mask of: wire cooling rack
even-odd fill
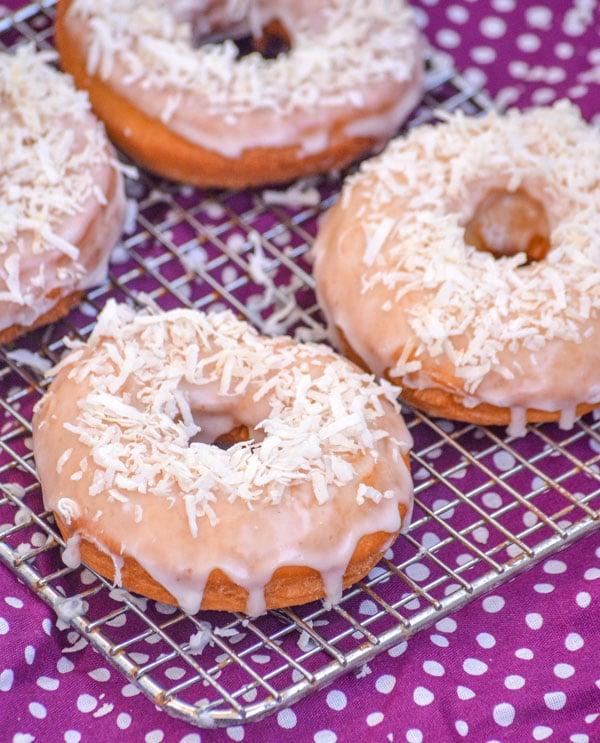
[[[600,526],[600,424],[590,415],[566,432],[553,425],[530,426],[526,437],[514,439],[499,430],[440,421],[406,410],[406,418],[416,444],[412,455],[416,500],[413,524],[363,582],[345,592],[339,605],[331,607],[319,602],[250,619],[243,615],[201,612],[195,617],[115,588],[87,568],[69,569],[60,561],[62,542],[51,515],[44,510],[30,446],[32,408],[45,389],[44,369],[58,360],[65,349],[64,336],[86,339],[107,298],[133,302],[143,293],[161,307],[231,308],[266,332],[284,332],[314,339],[322,332],[320,313],[315,301],[308,254],[320,214],[337,198],[341,175],[302,181],[292,187],[238,192],[205,192],[156,179],[141,171],[139,179],[127,181],[131,210],[128,228],[113,257],[109,280],[88,294],[82,305],[61,322],[25,336],[15,345],[0,348],[0,560],[56,611],[59,620],[68,624],[162,709],[199,727],[217,727],[261,719],[349,671],[366,672],[367,661]],[[430,121],[436,108],[479,113],[492,104],[438,56],[431,55],[424,101],[410,123]],[[28,40],[43,48],[52,47],[52,2],[28,6],[16,15],[0,21],[0,48],[7,50]]]

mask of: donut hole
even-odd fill
[[[478,205],[471,220],[465,225],[465,242],[478,250],[488,252],[498,258],[510,256],[520,253],[526,253],[528,263],[543,260],[550,249],[550,229],[545,208],[541,202],[533,197],[524,188],[513,191],[492,188]]]
[[[281,54],[288,53],[291,49],[291,37],[283,23],[276,19],[263,26],[260,37],[252,39],[253,50],[259,53],[266,59],[274,59]]]
[[[240,424],[233,427],[231,430],[219,435],[213,440],[212,444],[224,450],[228,449],[234,445],[242,441],[248,441],[250,438],[250,429],[245,424]]]
[[[240,58],[255,53],[259,54],[266,59],[276,59],[279,55],[288,53],[292,46],[291,37],[285,25],[278,19],[273,19],[265,24],[258,33],[250,33],[239,28],[225,29],[215,29],[210,34],[194,33],[194,44],[197,48],[209,43],[218,43],[228,39],[236,45]]]

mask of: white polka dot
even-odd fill
[[[313,738],[314,743],[336,743],[337,739],[336,735],[333,731],[329,730],[323,730],[316,732]]]
[[[284,729],[292,729],[296,726],[297,722],[297,717],[295,712],[291,709],[285,709],[280,711],[277,715],[277,722],[280,727]]]
[[[435,645],[439,647],[448,647],[449,643],[448,639],[444,635],[433,634],[430,638]]]
[[[369,599],[361,602],[359,609],[359,613],[365,616],[372,616],[376,615],[378,610],[377,606],[374,601]]]
[[[511,12],[515,9],[516,5],[516,0],[492,0],[491,4],[494,9],[499,12]]]
[[[531,27],[543,30],[550,30],[553,16],[552,11],[547,6],[532,6],[526,10],[525,16],[527,24]]]
[[[489,596],[484,598],[482,602],[482,606],[485,611],[489,613],[496,613],[502,610],[505,604],[505,600],[500,596]]]
[[[384,694],[388,694],[392,692],[396,683],[396,677],[390,674],[384,674],[377,679],[375,685],[377,691]]]
[[[346,707],[347,703],[347,699],[345,694],[338,690],[332,690],[327,694],[326,701],[328,706],[333,710],[338,711],[342,710]]]
[[[525,620],[527,625],[530,629],[537,630],[541,628],[543,624],[543,619],[542,615],[536,612],[531,612],[526,615]]]
[[[117,726],[122,730],[126,730],[130,726],[132,721],[131,716],[127,713],[123,713],[118,714],[117,721]]]
[[[534,654],[532,650],[528,648],[521,648],[515,651],[515,656],[521,659],[530,660],[534,658]]]
[[[509,451],[500,450],[494,454],[493,459],[494,464],[496,468],[502,471],[508,471],[512,469],[516,464],[515,458]]]
[[[423,534],[421,541],[422,546],[426,549],[429,549],[437,545],[440,541],[440,537],[436,534],[432,532],[427,532]]]
[[[525,679],[519,675],[514,674],[507,676],[504,682],[505,687],[509,689],[516,690],[522,688],[525,684]]]
[[[414,689],[413,695],[413,699],[416,704],[420,706],[426,706],[430,704],[434,701],[434,695],[427,687],[419,686]]]
[[[5,618],[1,617],[0,618],[0,635],[4,635],[8,633],[10,628],[8,622]]]
[[[373,727],[381,723],[384,719],[384,715],[380,712],[374,712],[367,715],[366,722],[369,727]]]
[[[556,85],[563,82],[566,78],[566,71],[562,68],[557,66],[553,66],[548,68],[546,76],[546,83],[550,85]],[[579,498],[583,497],[582,493],[574,494]]]
[[[483,19],[480,24],[481,33],[489,39],[500,39],[506,32],[506,22],[502,19],[494,16],[490,16]]]
[[[432,660],[428,660],[423,663],[423,670],[428,674],[432,676],[439,677],[443,676],[445,674],[445,670],[444,666],[440,663]]]
[[[548,594],[554,591],[555,589],[554,585],[547,583],[542,583],[534,585],[534,589],[537,593],[544,594]]]
[[[529,71],[529,65],[525,61],[519,60],[514,60],[508,63],[508,71],[511,76],[512,77],[517,80],[522,79],[526,77]]]
[[[122,696],[127,697],[125,698],[136,696],[140,694],[141,690],[136,686],[132,683],[124,685],[121,691]]]
[[[561,560],[554,559],[550,559],[545,562],[543,566],[544,572],[548,574],[561,574],[567,572],[567,566],[565,562]]]
[[[478,634],[476,638],[478,644],[483,648],[488,649],[495,646],[496,642],[494,636],[489,633],[484,632]]]
[[[80,732],[75,730],[67,730],[64,735],[64,739],[65,743],[80,743],[82,736]]]
[[[487,492],[482,497],[482,502],[487,508],[491,510],[495,510],[501,507],[503,502],[501,496],[494,492]]]
[[[563,708],[566,703],[566,696],[564,692],[557,691],[555,692],[551,692],[544,694],[544,701],[546,705],[549,709],[555,710],[559,710]]]
[[[438,31],[435,38],[438,45],[443,48],[450,49],[455,49],[461,44],[461,36],[454,30],[445,28]]]
[[[578,733],[571,735],[569,739],[571,743],[589,743],[589,736],[585,734],[576,734]]]
[[[85,693],[79,696],[77,700],[77,707],[80,712],[85,713],[90,712],[95,709],[98,703],[95,697],[89,694]]]
[[[454,514],[454,508],[447,508],[450,502],[447,499],[439,498],[433,501],[433,510],[438,514],[440,518],[445,519],[449,519],[453,518]]]
[[[7,604],[12,607],[18,609],[23,608],[24,604],[22,600],[15,597],[14,597],[9,596],[4,599]]]
[[[516,44],[519,50],[526,53],[533,53],[539,50],[541,43],[539,36],[529,33],[518,35],[516,40]]]
[[[500,703],[495,706],[493,712],[493,718],[497,724],[503,727],[508,727],[513,723],[515,715],[515,709],[510,703]]]
[[[540,87],[533,91],[532,96],[532,100],[535,105],[546,105],[553,101],[556,97],[556,91],[551,88],[547,87]]]
[[[53,691],[59,688],[59,683],[58,679],[54,679],[46,676],[42,676],[37,679],[36,684],[41,688],[48,691]]]
[[[59,673],[64,674],[70,672],[74,669],[74,665],[72,661],[65,657],[61,657],[57,662],[57,669]]]
[[[414,581],[419,582],[424,582],[429,578],[430,574],[430,570],[427,566],[422,563],[418,562],[407,566],[405,569],[406,574]]]
[[[0,674],[0,691],[5,692],[10,690],[14,682],[14,671],[11,669],[4,669]]]
[[[99,668],[88,672],[88,675],[95,680],[99,682],[105,682],[109,680],[111,676],[110,671],[106,668]]]
[[[558,59],[565,60],[571,59],[575,52],[574,48],[572,44],[568,42],[559,42],[555,47],[554,51],[555,55]]]
[[[229,738],[234,741],[243,741],[245,734],[244,728],[241,726],[234,726],[227,728],[226,732]]]
[[[418,729],[412,728],[407,731],[406,735],[406,739],[407,743],[423,743],[423,733]]]
[[[600,569],[598,568],[589,568],[584,574],[584,578],[587,580],[591,581],[600,578]]]
[[[165,674],[169,679],[175,681],[179,680],[185,676],[185,671],[182,667],[173,666],[166,669]]]
[[[406,650],[408,646],[408,642],[401,642],[388,650],[388,655],[391,657],[398,657],[403,654]]]
[[[45,719],[47,715],[47,711],[46,706],[42,704],[37,702],[31,702],[28,708],[30,713],[34,718],[39,719]]]
[[[565,663],[559,663],[554,666],[553,672],[556,677],[564,679],[569,678],[574,675],[575,669],[572,665]]]
[[[568,634],[565,640],[565,647],[571,651],[575,651],[580,649],[584,646],[584,641],[582,637],[577,633],[573,632]]]
[[[435,627],[440,631],[446,633],[451,633],[455,632],[458,626],[456,620],[451,617],[446,617],[436,622]]]
[[[468,674],[474,676],[478,676],[482,675],[487,672],[488,668],[487,664],[484,662],[474,658],[467,658],[463,663],[463,670]]]
[[[534,740],[539,741],[545,740],[550,737],[553,733],[553,729],[546,726],[539,726],[535,727],[533,731],[533,736]]]
[[[491,64],[496,60],[497,54],[495,49],[489,46],[477,46],[470,50],[470,55],[474,63],[481,65]]]
[[[469,19],[469,13],[468,9],[460,5],[450,5],[446,11],[446,15],[450,21],[456,24],[462,24],[466,23]]]
[[[471,689],[460,684],[457,688],[457,695],[461,700],[465,701],[474,698],[475,694]]]
[[[469,732],[469,727],[466,721],[460,720],[455,722],[455,727],[459,735],[463,737],[467,736]]]
[[[201,743],[201,738],[199,734],[193,733],[191,733],[186,735],[178,742],[181,743]]]
[[[161,743],[164,739],[164,731],[157,729],[147,733],[144,739],[145,743]]]

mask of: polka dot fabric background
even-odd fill
[[[160,712],[115,670],[110,667],[9,572],[0,567],[0,739],[20,743],[37,740],[51,743],[126,739],[148,743],[236,741],[312,741],[316,743],[355,740],[419,743],[454,741],[544,741],[592,743],[600,738],[600,538],[597,532],[444,619],[287,710],[258,723],[221,730],[200,730]],[[430,42],[450,56],[470,80],[484,87],[500,106],[546,104],[566,95],[579,104],[587,119],[594,120],[600,95],[600,9],[593,0],[562,0],[552,3],[510,0],[414,0],[420,25]]]

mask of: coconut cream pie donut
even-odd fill
[[[79,86],[88,90],[96,113],[104,120],[113,142],[145,166],[160,175],[205,187],[239,187],[286,181],[340,167],[380,146],[395,133],[421,98],[423,87],[422,42],[410,8],[404,0],[198,0],[104,0],[60,0],[56,22],[56,40],[63,68],[73,75]],[[232,39],[253,36],[255,53],[242,54]]]
[[[412,509],[412,485],[407,463],[411,440],[395,401],[397,390],[387,383],[381,384],[324,345],[300,344],[287,337],[265,338],[229,312],[206,314],[180,308],[164,313],[138,312],[110,300],[88,342],[75,348],[57,367],[48,391],[37,407],[33,422],[34,453],[46,507],[52,510],[66,542],[65,559],[70,566],[82,560],[118,585],[195,613],[199,609],[233,610],[251,613],[324,598],[337,603],[344,588],[366,575],[409,522]]]
[[[47,64],[55,57],[52,53],[38,52],[30,45],[18,47],[14,55],[0,53],[0,343],[7,343],[28,330],[61,317],[79,300],[86,289],[101,282],[106,276],[108,258],[122,231],[125,213],[123,178],[102,126],[91,112],[87,95],[75,89],[70,79]]]
[[[564,428],[600,402],[600,191],[598,184],[600,133],[584,121],[574,106],[564,101],[552,106],[471,118],[459,112],[434,125],[423,126],[392,142],[382,154],[363,165],[361,172],[347,181],[340,200],[325,217],[313,248],[316,289],[335,344],[373,372],[402,386],[404,400],[432,414],[482,424],[509,425],[512,432],[521,433],[528,421],[559,421]]]

